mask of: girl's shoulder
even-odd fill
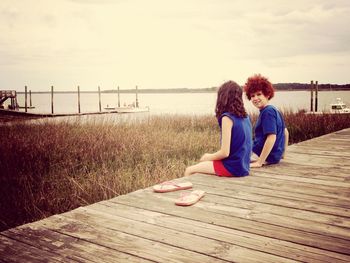
[[[273,105],[269,104],[261,111],[266,111],[277,110],[277,108]]]
[[[248,120],[250,121],[249,115],[245,116],[247,117],[242,117],[238,116],[235,114],[228,112],[226,112],[222,114],[220,119],[222,120],[222,118],[226,116],[227,117],[233,121],[237,121]]]
[[[260,111],[260,115],[273,114],[277,113],[278,112],[279,112],[277,108],[275,106],[271,105],[267,105],[265,108]]]
[[[226,117],[228,119],[233,120],[234,118],[232,114],[228,112],[224,112],[221,116],[220,118],[220,122],[222,122],[222,120]]]
[[[226,116],[227,117],[231,119],[234,119],[238,117],[234,114],[229,112],[225,112],[221,115],[221,119]]]

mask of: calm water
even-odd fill
[[[216,93],[182,93],[166,94],[162,93],[160,94],[138,94],[138,98],[140,107],[149,106],[151,115],[158,114],[178,114],[193,115],[214,114],[214,110],[216,99]],[[304,91],[280,91],[275,93],[275,97],[270,102],[282,110],[291,110],[295,112],[301,109],[309,110],[310,106],[310,92]],[[54,94],[54,113],[74,113],[78,112],[77,98],[77,94]],[[318,109],[322,111],[329,111],[329,104],[339,97],[348,105],[350,105],[350,91],[320,91],[318,101]],[[35,113],[51,113],[51,94],[32,94],[32,105],[36,107],[27,111]],[[90,94],[82,93],[80,98],[81,104],[81,112],[93,112],[99,110],[98,94]],[[101,94],[102,111],[105,106],[116,106],[118,98],[117,94]],[[120,99],[121,105],[134,103],[135,99],[135,94],[120,94]],[[250,112],[254,112],[258,111],[251,105],[251,102],[245,99],[245,103],[246,109]],[[24,106],[24,94],[18,94],[18,101],[20,106]],[[29,95],[28,97],[28,106],[29,104]]]

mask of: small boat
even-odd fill
[[[115,110],[116,108],[117,107],[113,107],[112,105],[112,107],[107,104],[107,106],[103,109],[108,110]]]
[[[104,107],[105,110],[113,112],[122,113],[130,113],[145,112],[149,112],[150,110],[148,106],[144,107],[139,107],[138,98],[138,87],[136,86],[136,101],[128,105],[125,103],[124,102],[124,106],[121,107],[120,104],[119,89],[119,85],[118,88],[118,106],[112,107],[114,106],[109,106],[107,103],[107,107]]]
[[[331,103],[330,106],[330,112],[333,113],[350,113],[350,108],[346,106],[347,105],[343,102],[341,98],[336,98],[336,102],[335,103]]]
[[[126,113],[143,112],[149,112],[149,107],[137,107],[128,106],[124,107],[115,107],[115,111],[117,111],[119,113]]]
[[[110,111],[114,111],[118,113],[127,113],[144,112],[149,112],[149,107],[137,107],[131,106],[115,107],[107,105],[108,106],[103,109]]]

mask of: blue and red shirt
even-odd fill
[[[222,118],[225,116],[229,117],[233,122],[231,133],[230,153],[228,157],[222,160],[221,160],[224,166],[232,175],[237,176],[244,176],[249,175],[250,165],[250,159],[252,148],[252,129],[251,122],[249,117],[242,118],[230,113],[223,113],[219,120],[219,125],[221,129],[222,125]]]
[[[281,114],[275,107],[271,105],[267,105],[266,107],[261,110],[257,121],[255,127],[255,138],[253,144],[253,152],[259,156],[260,156],[268,134],[276,134],[276,141],[271,151],[266,160],[269,163],[278,163],[281,159],[284,151],[285,145],[285,138],[284,134],[285,124],[283,118]]]

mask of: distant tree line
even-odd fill
[[[296,83],[276,83],[278,84],[273,84],[276,90],[310,90],[310,84]],[[340,84],[318,84],[318,89],[321,90],[346,90],[350,91],[350,84],[338,85]]]
[[[141,93],[197,93],[216,92],[219,87],[211,87],[209,88],[203,88],[199,89],[185,88],[163,89],[139,89],[138,92]],[[273,85],[276,90],[310,90],[310,84],[298,83],[278,83]],[[346,90],[350,91],[350,84],[318,84],[318,89],[326,91],[327,90]],[[131,89],[123,90],[121,88],[120,93],[135,93],[135,89]],[[105,90],[104,93],[116,93],[118,90]]]
[[[138,89],[138,93],[199,93],[214,92],[218,91],[216,87],[212,87],[210,88],[193,89],[189,88],[183,88],[163,89]],[[120,89],[120,93],[135,93],[136,90],[134,89]],[[117,93],[118,91],[114,89],[112,90],[108,90],[102,91],[105,93]]]
[[[199,93],[216,92],[218,87],[211,87],[207,88],[196,89],[192,88],[185,88],[163,89],[138,89],[138,93]],[[298,83],[278,83],[273,85],[276,90],[310,90],[310,84]],[[350,91],[350,84],[318,84],[318,89],[327,91],[328,90],[345,90]],[[120,89],[119,93],[134,93],[137,91],[134,89]],[[101,90],[101,93],[117,93],[118,91],[116,88],[111,90]],[[76,91],[55,91],[55,93],[76,93]],[[87,91],[81,90],[81,93],[97,93],[97,91]],[[32,93],[51,93],[48,91],[32,91]],[[18,92],[18,94],[22,94],[25,92]]]

